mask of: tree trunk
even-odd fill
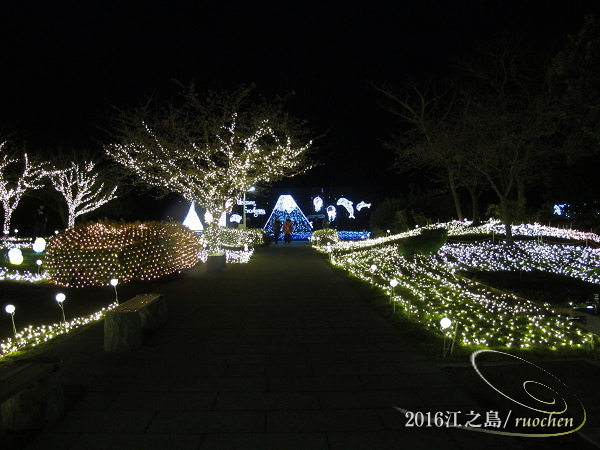
[[[512,235],[512,230],[510,214],[509,202],[506,196],[502,195],[500,198],[501,212],[503,221],[505,226],[506,240],[506,244],[511,245],[515,242]]]
[[[472,218],[473,226],[478,226],[481,224],[478,201],[481,194],[481,191],[478,192],[478,190],[473,188],[468,189],[471,196],[472,206]]]
[[[4,209],[4,218],[3,231],[3,235],[4,237],[8,237],[10,232],[10,226],[11,218],[13,210],[10,209],[5,206]]]
[[[526,215],[527,203],[525,191],[526,189],[525,184],[521,181],[517,181],[517,205],[518,209],[517,213],[519,218],[525,220],[527,219]]]
[[[461,209],[460,200],[456,185],[454,178],[454,174],[452,170],[448,167],[448,177],[449,185],[453,198],[458,218],[459,221],[464,221],[464,216]]]

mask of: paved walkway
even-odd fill
[[[63,359],[63,374],[67,390],[67,414],[58,424],[30,438],[27,448],[36,449],[266,449],[481,449],[520,448],[514,439],[442,428],[413,429],[405,427],[403,417],[393,406],[416,410],[468,410],[476,407],[475,402],[429,360],[400,339],[395,330],[304,242],[259,249],[249,264],[228,266],[222,273],[207,273],[204,264],[171,281],[147,284],[147,292],[161,292],[169,302],[169,324],[149,336],[141,350],[125,354],[113,354],[103,351],[103,323],[96,324],[48,352]]]

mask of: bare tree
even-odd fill
[[[471,167],[465,162],[461,150],[463,138],[455,121],[455,107],[456,86],[449,83],[441,93],[428,82],[421,86],[411,80],[399,87],[386,84],[373,87],[384,96],[386,101],[381,105],[413,128],[393,137],[386,145],[397,153],[396,166],[401,171],[416,169],[426,169],[434,180],[445,184],[451,192],[458,219],[464,220],[460,199],[459,188],[464,187],[469,190],[473,204],[473,219],[478,222],[478,199],[481,192],[481,178],[479,174],[472,171]]]
[[[36,164],[32,164],[26,152],[24,153],[22,162],[15,154],[10,154],[7,150],[7,141],[0,143],[0,151],[2,155],[0,159],[0,201],[3,207],[4,214],[3,233],[5,237],[9,234],[12,215],[17,207],[24,194],[29,190],[38,189],[44,186],[42,180],[47,174],[46,168],[42,165]]]
[[[118,186],[107,186],[104,181],[100,181],[98,172],[94,170],[96,165],[93,161],[86,161],[82,163],[77,163],[72,160],[68,167],[53,170],[49,176],[52,184],[57,191],[63,196],[67,204],[68,212],[68,217],[67,226],[70,228],[74,226],[76,218],[91,211],[95,210],[116,197],[115,193]]]
[[[310,166],[306,154],[312,142],[301,142],[301,124],[287,115],[282,109],[283,98],[268,103],[265,99],[252,103],[250,95],[254,88],[243,86],[234,92],[209,93],[201,99],[192,84],[183,91],[183,103],[179,106],[170,105],[156,109],[146,105],[118,113],[115,135],[117,142],[104,147],[109,156],[132,172],[145,184],[167,191],[179,193],[189,202],[195,202],[205,208],[208,213],[207,227],[204,232],[211,251],[218,250],[218,220],[223,213],[230,212],[233,205],[253,184],[265,184],[303,172]]]
[[[542,144],[541,139],[555,131],[555,123],[552,110],[549,106],[550,98],[547,94],[544,74],[530,69],[526,59],[518,46],[507,43],[480,49],[476,59],[461,62],[460,68],[471,77],[471,83],[462,92],[461,119],[465,145],[461,149],[466,163],[485,178],[500,200],[501,212],[506,231],[507,243],[512,243],[511,221],[515,203],[518,210],[524,212],[526,205],[526,189],[539,174],[543,164],[549,160],[550,149]]]

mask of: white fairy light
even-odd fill
[[[553,350],[566,347],[583,348],[594,341],[593,335],[583,331],[561,316],[550,313],[544,308],[510,294],[498,294],[477,283],[456,276],[454,272],[475,267],[481,270],[547,270],[600,284],[600,276],[596,276],[594,268],[600,266],[600,252],[591,247],[547,244],[535,241],[516,241],[514,250],[487,242],[458,244],[448,243],[437,253],[428,258],[408,259],[398,253],[396,246],[387,244],[412,234],[410,233],[352,243],[340,242],[334,245],[335,263],[361,279],[387,290],[394,279],[399,284],[392,288],[394,307],[397,303],[406,313],[434,332],[440,329],[440,318],[445,311],[452,310],[454,316],[452,320],[456,325],[453,333],[452,344],[471,346],[530,349],[537,347]],[[513,226],[514,235],[569,237],[575,244],[583,238],[597,242],[600,237],[594,234],[555,229],[534,224]],[[461,223],[452,222],[444,225],[454,237],[471,232],[484,234],[501,233],[502,229],[495,221],[472,229]],[[374,277],[373,265],[377,265],[377,278]],[[326,251],[325,245],[315,247],[321,251]],[[460,322],[462,331],[456,331]]]
[[[0,203],[2,203],[4,214],[3,234],[8,237],[10,230],[10,226],[12,215],[25,192],[43,187],[42,179],[49,174],[43,165],[32,165],[29,160],[26,152],[23,157],[23,170],[16,178],[11,176],[12,170],[12,166],[19,163],[19,159],[11,158],[6,152],[6,142],[0,142],[0,152],[4,153],[0,159]]]
[[[322,210],[323,204],[323,199],[319,196],[318,196],[313,199],[314,212],[319,212]]]
[[[343,197],[338,199],[336,204],[339,205],[343,206],[348,212],[350,220],[355,218],[354,213],[353,202]]]
[[[219,235],[214,217],[221,218],[224,213],[230,213],[235,199],[255,184],[273,182],[285,176],[291,176],[302,171],[305,153],[311,144],[303,145],[294,145],[288,136],[275,134],[266,120],[262,122],[249,134],[239,131],[236,126],[237,115],[233,114],[229,124],[222,125],[221,134],[211,137],[208,142],[190,142],[174,144],[143,123],[142,138],[123,144],[112,144],[106,147],[107,154],[119,163],[133,171],[144,182],[154,187],[165,188],[182,195],[189,202],[194,201],[207,210],[205,221],[208,229],[204,231],[210,251],[218,251],[222,245],[216,240]]]
[[[74,227],[75,219],[79,216],[92,211],[100,207],[112,199],[116,198],[115,193],[118,187],[116,186],[110,188],[105,186],[104,182],[98,180],[99,173],[94,172],[95,163],[90,160],[81,164],[72,162],[69,167],[62,169],[56,169],[51,172],[49,176],[52,184],[56,190],[62,194],[67,204],[68,210],[68,228]]]

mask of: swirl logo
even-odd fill
[[[586,413],[584,407],[574,393],[561,381],[549,372],[530,362],[516,356],[494,350],[480,350],[471,354],[470,362],[480,378],[499,394],[503,397],[503,403],[510,407],[510,420],[506,420],[506,426],[504,431],[482,428],[477,428],[472,430],[489,433],[525,437],[545,437],[565,435],[577,431],[586,423]],[[514,370],[507,375],[506,371],[498,371],[497,366],[483,365],[479,363],[484,355],[491,353],[499,354],[514,359],[517,364]]]

